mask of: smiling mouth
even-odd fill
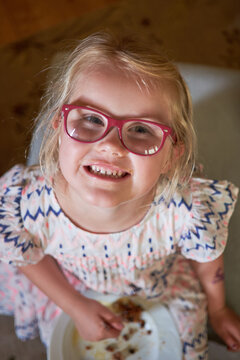
[[[112,170],[103,168],[99,166],[93,165],[89,166],[86,166],[87,171],[90,172],[90,173],[101,177],[104,178],[120,179],[130,175],[128,172],[125,172],[121,170]]]

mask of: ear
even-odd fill
[[[61,116],[60,114],[56,114],[56,116],[55,114],[52,120],[52,126],[54,130],[57,130],[61,123]]]

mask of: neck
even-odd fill
[[[68,189],[62,187],[60,182],[56,181],[54,186],[57,199],[62,209],[68,218],[78,227],[93,233],[111,233],[123,231],[139,223],[144,218],[150,207],[154,197],[155,189],[146,196],[119,205],[114,207],[100,207],[81,201],[83,200],[74,193],[68,191]]]

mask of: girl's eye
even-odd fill
[[[89,123],[93,124],[91,125],[105,126],[104,121],[99,117],[93,114],[88,114],[90,115],[85,115],[82,117],[82,121]]]
[[[149,131],[146,127],[140,126],[136,126],[135,128],[135,132],[140,133],[148,133]]]
[[[128,129],[128,133],[129,132],[133,134],[143,134],[141,135],[147,134],[145,135],[150,134],[148,135],[152,134],[152,133],[151,129],[147,126],[141,124],[137,124],[133,126],[132,126]]]

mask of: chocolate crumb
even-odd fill
[[[121,316],[123,320],[125,320],[127,322],[139,322],[141,317],[141,312],[142,314],[143,308],[139,305],[134,303],[132,300],[128,299],[129,300],[124,299],[120,299],[113,303],[111,307],[113,311]]]
[[[141,319],[139,323],[140,323],[140,327],[143,328],[144,328],[145,324],[145,320]]]
[[[135,328],[130,328],[129,330],[129,334],[132,335],[137,331]]]
[[[115,351],[117,347],[116,344],[108,344],[110,345],[106,346],[105,350],[110,352],[114,352]]]
[[[129,350],[128,350],[130,354],[134,354],[136,351],[137,350],[133,348],[129,348]]]
[[[123,356],[122,356],[121,352],[116,352],[115,354],[114,352],[112,359],[115,360],[124,360]]]
[[[86,350],[91,350],[92,349],[92,345],[86,345],[85,349],[86,347]]]

